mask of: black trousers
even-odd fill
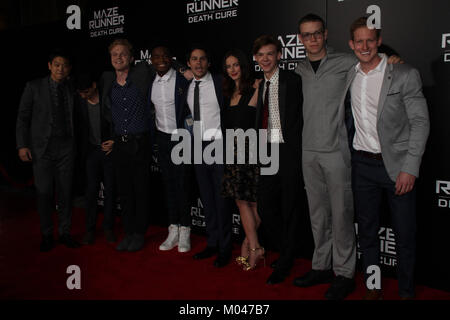
[[[114,167],[122,211],[122,215],[125,233],[129,235],[137,233],[143,236],[146,232],[149,221],[149,182],[151,149],[150,138],[149,134],[144,134],[136,138],[132,138],[126,142],[118,140],[114,143],[113,157]]]
[[[231,240],[231,235],[232,217],[231,213],[228,209],[227,200],[221,195],[222,187],[222,180],[224,167],[223,164],[209,164],[204,163],[200,164],[195,164],[195,171],[200,193],[202,203],[205,214],[206,226],[206,230],[208,235],[207,244],[210,247],[218,247],[221,254],[230,254],[232,247]],[[203,142],[203,150],[210,143],[206,142]]]
[[[288,274],[294,262],[298,246],[296,233],[298,233],[301,212],[299,203],[300,195],[300,189],[303,184],[301,172],[301,161],[292,156],[289,146],[280,143],[279,148],[279,169],[277,173],[273,175],[260,175],[259,178],[257,195],[258,213],[261,219],[261,226],[265,232],[269,239],[270,243],[275,245],[280,254],[277,264],[276,271],[284,274]],[[269,143],[268,150],[272,149]]]
[[[103,193],[104,197],[104,209],[103,230],[112,230],[114,223],[114,207],[115,203],[114,194],[114,167],[111,153],[108,155],[102,151],[100,146],[89,145],[86,161],[87,186],[86,193],[86,231],[91,232],[95,231],[97,219],[97,202],[99,193],[100,181],[103,182],[104,189]]]
[[[41,159],[33,158],[33,167],[34,181],[37,193],[37,208],[40,218],[40,226],[42,235],[47,236],[53,235],[53,224],[52,215],[55,209],[54,190],[56,185],[56,192],[58,208],[58,231],[59,235],[70,234],[72,211],[72,182],[74,163],[74,143],[72,138],[51,137],[48,143],[47,149]]]
[[[395,195],[395,184],[387,174],[383,161],[368,158],[355,153],[352,157],[352,178],[355,206],[355,214],[357,219],[359,244],[363,255],[362,260],[366,281],[368,277],[366,270],[370,265],[380,265],[380,242],[378,234],[380,226],[380,207],[382,199],[382,192],[386,193],[391,213],[393,226],[396,238],[396,245],[399,291],[400,296],[405,297],[414,296],[414,274],[416,242],[416,187],[410,192],[401,196]]]
[[[179,141],[171,141],[171,135],[160,131],[156,131],[156,142],[158,146],[158,164],[161,170],[161,175],[164,187],[169,224],[179,224],[188,227],[191,225],[191,217],[185,190],[185,165],[183,164],[175,165],[171,158],[171,153],[172,149]]]

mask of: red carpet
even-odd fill
[[[72,250],[60,245],[47,253],[39,253],[40,236],[38,216],[34,208],[34,198],[12,193],[3,193],[0,197],[0,300],[9,299],[57,299],[113,299],[162,300],[312,300],[323,299],[327,284],[307,289],[296,288],[292,284],[292,279],[310,269],[312,262],[305,260],[297,260],[290,277],[283,284],[272,286],[265,285],[265,280],[271,274],[271,269],[268,265],[246,273],[233,263],[221,269],[213,267],[213,258],[195,262],[191,256],[205,246],[205,237],[193,234],[192,239],[192,251],[182,255],[175,249],[169,252],[159,252],[158,247],[168,234],[166,228],[151,226],[147,234],[145,249],[136,253],[116,252],[113,245],[107,244],[101,231],[98,232],[95,245]],[[450,293],[421,286],[417,286],[417,300],[450,300]],[[68,290],[65,282],[69,276],[65,271],[69,265],[78,265],[81,269],[81,290]],[[73,235],[80,240],[83,232],[84,211],[75,208],[73,218]],[[397,299],[397,281],[385,278],[383,285],[386,299]],[[360,299],[364,292],[361,275],[357,274],[357,290],[347,299],[352,300]],[[278,256],[274,253],[268,252],[267,264]],[[234,257],[239,253],[239,246],[235,244]],[[116,231],[120,233],[120,222]]]

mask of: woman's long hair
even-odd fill
[[[253,79],[249,63],[247,58],[245,54],[239,49],[230,49],[225,55],[223,59],[223,70],[224,76],[223,89],[223,93],[225,97],[231,98],[235,89],[236,85],[234,80],[230,78],[227,72],[226,63],[227,58],[231,56],[235,57],[238,61],[241,71],[240,86],[239,84],[240,94],[243,95],[252,93],[254,79]]]

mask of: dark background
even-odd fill
[[[327,20],[329,32],[328,44],[338,50],[348,52],[349,26],[358,16],[366,15],[366,7],[375,4],[381,8],[381,22],[383,43],[399,54],[403,60],[419,69],[423,78],[424,92],[428,101],[431,123],[431,132],[421,171],[421,177],[417,180],[418,194],[418,244],[417,279],[419,283],[450,291],[450,276],[448,276],[450,208],[438,208],[438,200],[449,196],[435,187],[437,180],[450,181],[448,136],[450,128],[448,124],[450,101],[450,63],[443,62],[446,49],[441,47],[442,35],[450,32],[450,2],[446,0],[423,1],[419,0],[343,0],[304,0],[300,1],[278,0],[239,0],[238,15],[234,18],[189,24],[185,5],[195,1],[102,1],[30,0],[0,2],[0,37],[3,46],[0,51],[2,111],[0,122],[0,138],[2,150],[0,157],[0,185],[6,187],[29,183],[32,176],[31,166],[19,162],[15,148],[15,122],[21,93],[27,81],[47,75],[47,55],[53,47],[66,47],[74,55],[74,69],[88,68],[98,75],[106,69],[111,69],[107,47],[115,37],[127,37],[135,46],[135,59],[141,59],[141,55],[158,43],[163,42],[169,45],[177,58],[183,62],[188,46],[194,42],[203,42],[210,48],[212,55],[212,70],[221,72],[222,55],[231,47],[238,47],[247,52],[250,59],[253,40],[261,34],[270,33],[285,41],[298,32],[297,25],[299,18],[312,11]],[[93,11],[119,6],[119,14],[125,15],[124,34],[91,38],[88,28],[88,21],[93,19]],[[313,245],[306,205],[301,211],[303,225],[298,235],[301,246],[299,256],[311,258]],[[159,175],[155,169],[152,182],[153,210],[152,219],[155,224],[165,224],[164,204],[156,199],[161,199]],[[66,8],[73,3],[81,7],[82,30],[68,30],[66,26]],[[195,196],[195,184],[193,183],[194,194],[193,207],[193,221],[201,224],[202,214]],[[391,229],[387,206],[383,210],[383,226]],[[234,208],[233,215],[236,237],[239,232],[238,210]],[[285,59],[281,64],[286,68],[294,68],[296,59]],[[394,268],[384,265],[383,269],[387,275],[395,276]],[[204,228],[195,228],[199,233]]]

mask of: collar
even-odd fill
[[[387,63],[387,58],[386,54],[380,53],[378,53],[378,55],[381,59],[381,60],[377,66],[372,70],[367,73],[367,75],[376,73],[380,73],[384,71]],[[359,62],[355,67],[355,69],[356,73],[360,73],[364,75],[366,75],[362,70]]]
[[[270,81],[272,83],[278,80],[279,76],[279,69],[277,66],[276,70],[270,79],[267,79],[265,75],[264,76],[265,82]]]
[[[203,77],[199,79],[193,78],[193,82],[197,81],[204,82],[211,81],[213,80],[212,77],[211,73],[208,71]]]
[[[172,68],[170,68],[162,77],[157,74],[156,73],[155,81],[160,82],[167,82],[171,80],[172,78],[176,73],[174,69]]]

